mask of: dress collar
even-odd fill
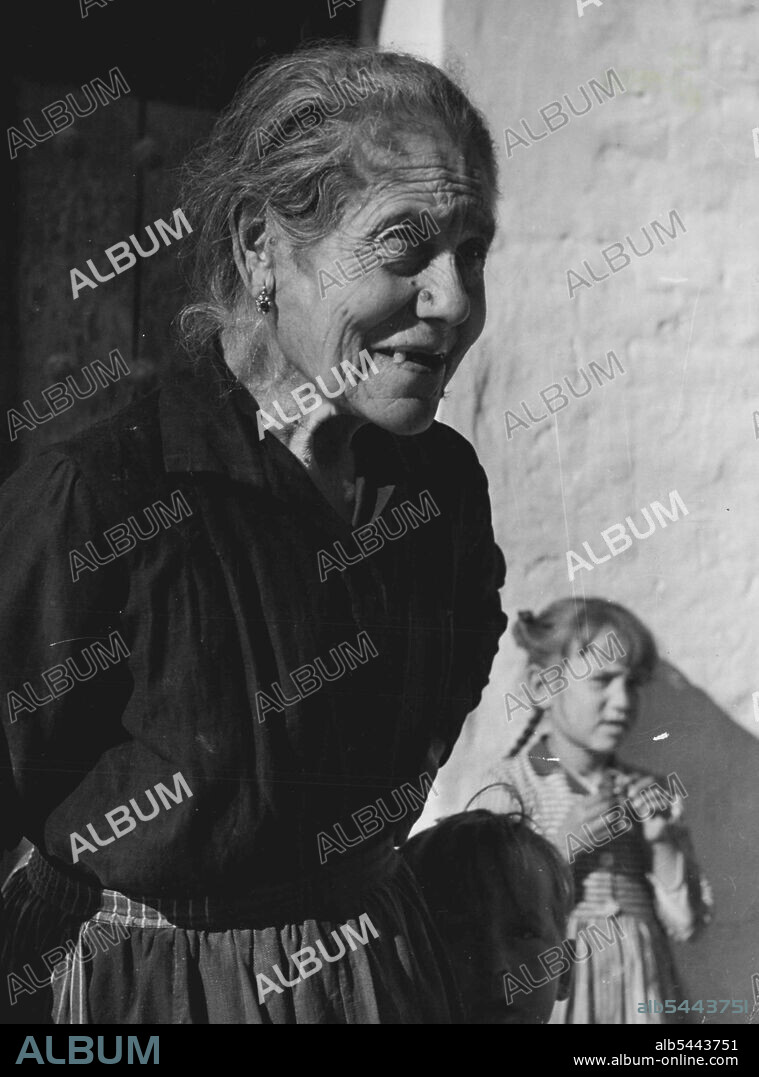
[[[542,777],[558,772],[563,773],[571,791],[588,795],[590,791],[587,786],[580,782],[570,771],[563,767],[559,759],[552,756],[548,742],[548,734],[546,733],[532,744],[527,753],[528,760],[535,774]],[[617,767],[616,759],[612,758],[609,762],[609,767]]]
[[[256,404],[217,353],[211,353],[195,363],[187,364],[162,385],[159,404],[164,464],[168,472],[212,472],[225,473],[238,480],[260,486],[265,483],[262,455],[255,418]]]
[[[159,401],[164,464],[168,472],[216,472],[255,486],[267,486],[271,467],[305,473],[294,456],[269,432],[260,440],[256,418],[258,403],[226,365],[218,347],[214,346],[208,354],[164,381]],[[358,431],[353,441],[358,475],[378,489],[395,486],[410,474],[409,462],[402,446],[404,440],[368,423]]]

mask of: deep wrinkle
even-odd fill
[[[295,421],[270,431],[294,454],[324,497],[346,521],[352,517],[355,464],[351,444],[357,430],[368,422],[401,436],[423,432],[432,422],[445,389],[464,356],[481,332],[485,321],[484,262],[495,225],[489,193],[456,144],[439,132],[405,136],[406,152],[402,160],[355,194],[337,228],[324,239],[296,251],[286,236],[267,224],[252,246],[241,221],[241,253],[237,264],[246,284],[246,294],[223,341],[226,359],[264,412],[276,414],[275,404],[284,400],[306,379],[312,383],[342,361],[354,363],[365,349],[378,363],[379,371]],[[370,276],[350,281],[326,295],[320,293],[318,271],[423,211],[431,215],[441,229],[411,253],[384,260]],[[274,308],[263,320],[249,309],[262,284],[273,294]],[[415,352],[431,357],[425,364],[413,361]]]

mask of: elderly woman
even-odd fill
[[[196,241],[195,297],[181,319],[193,371],[22,468],[5,486],[0,507],[3,562],[9,570],[0,617],[5,735],[1,818],[9,848],[25,836],[36,849],[6,885],[4,960],[12,1019],[74,1023],[442,1023],[457,1017],[457,991],[417,885],[394,848],[407,834],[468,713],[478,704],[505,622],[497,595],[506,571],[492,533],[486,478],[469,443],[433,419],[446,386],[484,325],[483,265],[494,228],[495,168],[493,146],[480,115],[441,70],[409,56],[339,46],[314,48],[270,63],[246,82],[191,167],[182,206]]]

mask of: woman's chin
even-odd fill
[[[377,410],[377,414],[369,414],[369,408],[365,413],[367,419],[378,427],[398,436],[411,436],[423,433],[430,428],[435,418],[439,401],[410,398],[406,400],[396,401],[391,409]]]

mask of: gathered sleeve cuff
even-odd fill
[[[667,839],[668,844],[674,848],[677,861],[677,874],[674,882],[667,882],[657,877],[653,863],[648,875],[654,895],[657,914],[668,935],[679,943],[693,938],[710,921],[713,907],[713,896],[710,884],[699,868],[689,833],[684,824],[682,803],[678,800],[672,805],[671,818],[672,822]]]

